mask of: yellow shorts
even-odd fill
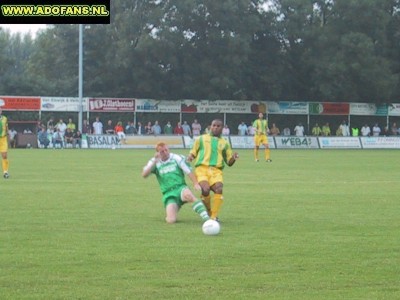
[[[255,135],[254,137],[254,140],[255,146],[260,146],[262,143],[263,145],[268,144],[268,139],[267,135],[263,134],[259,135]]]
[[[219,169],[214,167],[203,166],[199,166],[195,168],[195,174],[197,178],[198,182],[207,181],[209,184],[211,186],[218,182],[223,183],[223,174],[222,170]]]
[[[6,136],[4,137],[0,137],[0,152],[7,152],[8,150],[8,137]]]

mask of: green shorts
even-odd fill
[[[183,186],[179,186],[176,188],[171,190],[164,193],[163,196],[162,200],[165,208],[168,204],[173,203],[175,203],[179,206],[177,207],[181,207],[184,203],[181,196],[184,189],[189,188],[185,185],[181,185]]]

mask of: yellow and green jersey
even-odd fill
[[[215,168],[223,169],[226,163],[231,159],[233,154],[232,149],[229,143],[225,138],[212,136],[211,134],[203,134],[196,139],[190,152],[195,158],[195,167],[202,165],[203,166],[217,167]]]
[[[8,132],[8,124],[7,117],[6,117],[2,115],[0,115],[0,137],[4,137],[7,136]]]
[[[256,130],[256,134],[267,134],[268,123],[267,120],[263,119],[257,119],[253,122],[253,126]]]

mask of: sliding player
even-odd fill
[[[152,173],[156,175],[163,196],[162,200],[166,211],[166,222],[171,224],[177,222],[177,215],[179,210],[184,203],[192,203],[193,210],[205,221],[209,219],[206,209],[202,201],[196,198],[185,182],[185,173],[193,183],[196,190],[200,191],[201,188],[195,176],[191,171],[185,160],[185,157],[170,152],[168,147],[164,142],[159,142],[156,146],[156,152],[153,158],[151,158],[143,169],[142,175],[145,179]]]

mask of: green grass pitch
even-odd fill
[[[221,234],[213,237],[202,235],[201,221],[188,204],[182,208],[177,225],[165,225],[159,189],[154,176],[144,180],[141,176],[142,167],[153,154],[153,150],[65,150],[13,149],[9,151],[10,167],[10,180],[0,179],[0,299],[297,299],[400,299],[400,193],[399,176],[400,152],[395,150],[272,150],[273,163],[254,162],[252,150],[239,150],[240,159],[234,167],[225,169],[224,205],[221,211]],[[189,150],[176,150],[183,155]]]

